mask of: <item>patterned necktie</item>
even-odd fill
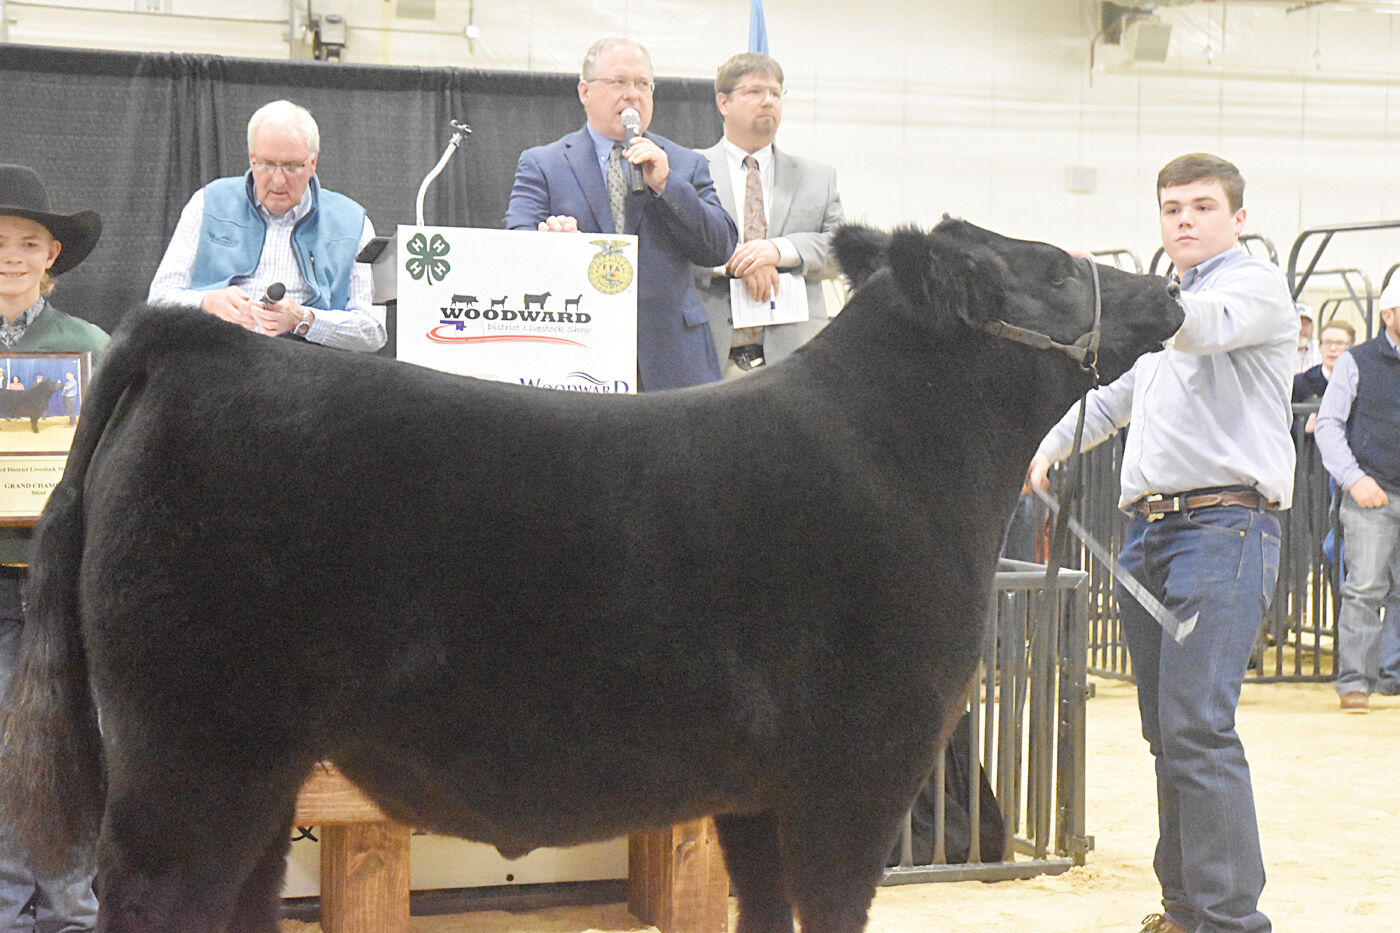
[[[622,155],[623,147],[621,143],[614,143],[609,158],[607,173],[607,185],[610,209],[615,233],[623,234],[625,223],[625,199],[627,192],[627,184],[623,166],[624,162]]]
[[[765,238],[767,230],[762,190],[757,160],[750,154],[744,157],[742,164],[746,170],[746,185],[745,189],[743,238],[745,242]]]
[[[745,194],[743,209],[743,241],[747,242],[766,238],[766,222],[758,163],[752,155],[747,155],[741,162],[746,171]],[[732,346],[761,345],[763,340],[763,327],[750,327],[736,328],[732,340]],[[740,369],[748,369],[751,365],[740,364]]]

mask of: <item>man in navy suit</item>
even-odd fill
[[[653,390],[693,385],[720,379],[720,370],[706,313],[695,291],[691,263],[709,267],[725,264],[737,244],[737,228],[720,202],[705,159],[693,151],[645,130],[652,118],[654,75],[649,54],[641,45],[628,39],[608,38],[593,44],[583,62],[577,93],[588,118],[584,127],[550,144],[529,149],[521,154],[505,218],[505,228],[563,232],[624,233],[639,237],[637,356],[641,390]],[[606,177],[615,142],[623,145],[621,159],[641,167],[645,190],[627,195],[621,205],[621,230],[614,221]],[[638,111],[641,135],[628,140],[619,115],[629,107]]]

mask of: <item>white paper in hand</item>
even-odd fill
[[[732,316],[735,328],[754,327],[808,321],[809,311],[804,278],[792,273],[780,273],[776,294],[770,300],[756,301],[751,298],[745,281],[739,278],[731,279],[730,284]]]

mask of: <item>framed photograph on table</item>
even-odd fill
[[[49,494],[62,477],[85,397],[92,364],[89,352],[0,351],[0,464],[0,525],[32,525],[41,513]]]

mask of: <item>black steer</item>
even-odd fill
[[[31,385],[21,390],[0,390],[0,418],[29,418],[34,434],[39,432],[38,422],[47,412],[53,395],[61,388],[61,384],[54,380],[45,380]]]
[[[492,844],[510,856],[715,814],[745,933],[791,931],[794,909],[807,933],[859,932],[901,819],[963,707],[978,655],[1000,540],[1039,438],[1091,381],[1068,357],[986,335],[983,324],[1000,318],[1070,344],[1094,322],[1090,265],[1046,244],[1007,239],[958,220],[926,232],[841,231],[839,259],[862,284],[838,319],[790,359],[732,383],[633,397],[603,397],[490,383],[250,334],[207,316],[161,311],[128,315],[94,380],[63,479],[38,528],[22,663],[6,715],[1,794],[35,854],[63,865],[76,848],[98,843],[102,931],[274,931],[297,790],[315,762],[329,759],[395,820]],[[1162,280],[1104,268],[1101,373],[1110,379],[1178,328],[1183,314]]]

